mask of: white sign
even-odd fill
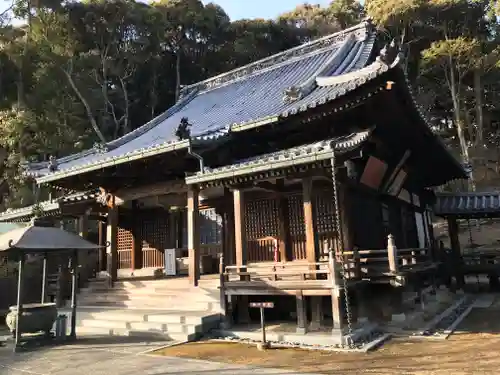
[[[176,249],[165,249],[165,275],[170,276],[175,276],[176,274]]]

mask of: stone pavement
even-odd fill
[[[169,374],[190,375],[198,374],[203,375],[248,375],[257,373],[262,375],[281,374],[295,374],[284,370],[261,369],[211,362],[168,357],[155,356],[145,352],[155,348],[165,346],[166,342],[148,342],[132,341],[128,337],[126,343],[123,338],[90,338],[79,340],[77,344],[46,348],[41,348],[19,353],[13,353],[11,348],[0,347],[0,375],[165,375]]]

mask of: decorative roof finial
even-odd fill
[[[386,64],[386,65],[390,65],[394,63],[398,56],[400,51],[399,47],[396,42],[394,38],[390,44],[384,46],[380,52],[378,58],[378,60]]]
[[[295,86],[291,86],[284,90],[283,102],[288,103],[298,100],[302,99],[302,92],[299,88]]]
[[[95,144],[94,142],[93,149],[98,153],[106,153],[108,150],[108,148],[106,144],[98,142],[96,142]]]
[[[57,160],[55,156],[51,155],[49,158],[49,171],[54,172],[58,169],[58,164]]]
[[[189,123],[189,122],[187,117],[183,117],[180,121],[180,122],[175,132],[175,135],[179,141],[180,140],[190,139],[191,135],[189,127],[193,126]]]

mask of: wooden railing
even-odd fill
[[[389,236],[388,249],[346,251],[336,256],[330,250],[328,260],[314,263],[301,262],[278,262],[259,265],[225,266],[221,257],[220,271],[221,287],[252,287],[252,284],[260,284],[265,283],[279,287],[292,287],[301,289],[330,288],[338,284],[342,274],[342,265],[347,279],[351,281],[370,280],[383,277],[387,279],[407,271],[418,271],[420,266],[427,266],[432,264],[429,250],[424,248],[396,249],[393,237]]]
[[[142,268],[160,268],[164,267],[164,252],[154,248],[142,248]],[[131,249],[118,251],[118,269],[130,269],[132,266],[132,253]],[[209,255],[215,258],[221,251],[221,244],[205,244],[200,246],[200,256]],[[179,258],[187,257],[188,252],[188,248],[180,248],[176,250],[176,257]]]
[[[339,274],[333,253],[331,251],[328,262],[307,263],[303,262],[276,263],[271,266],[265,265],[253,266],[224,266],[224,261],[222,256],[220,259],[219,269],[220,279],[221,300],[225,305],[226,295],[234,295],[288,294],[295,295],[297,292],[305,295],[328,295],[332,293],[336,290],[339,280]]]

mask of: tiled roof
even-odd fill
[[[436,201],[434,209],[434,213],[439,216],[460,216],[464,217],[483,216],[496,216],[500,217],[500,192],[472,192],[468,193],[436,193]]]
[[[59,215],[62,204],[88,201],[92,201],[96,200],[98,193],[92,190],[93,191],[81,192],[67,195],[57,199],[49,201],[44,201],[39,203],[40,208],[43,210],[44,215],[49,216]],[[0,222],[25,222],[30,220],[33,215],[33,211],[38,205],[31,205],[26,207],[15,209],[11,209],[0,213]]]
[[[369,21],[352,28],[291,49],[241,68],[184,88],[182,97],[178,103],[157,118],[121,138],[107,144],[104,148],[90,150],[57,160],[56,172],[49,172],[47,163],[31,164],[29,173],[37,178],[39,182],[46,182],[66,176],[73,175],[148,156],[188,147],[189,141],[176,141],[173,135],[182,118],[186,117],[191,125],[192,142],[208,142],[224,137],[232,131],[239,130],[253,124],[276,121],[280,118],[295,114],[337,98],[354,89],[389,68],[383,64],[376,64],[369,70],[362,70],[369,64],[377,34]],[[350,80],[322,85],[318,78],[340,76],[350,74]]]
[[[258,156],[239,161],[233,164],[212,169],[206,168],[203,173],[200,172],[193,176],[186,178],[186,183],[191,184],[224,179],[231,178],[242,175],[262,172],[298,165],[309,164],[324,160],[331,159],[333,151],[340,152],[345,152],[354,149],[366,141],[371,133],[371,130],[364,131],[305,145]]]

